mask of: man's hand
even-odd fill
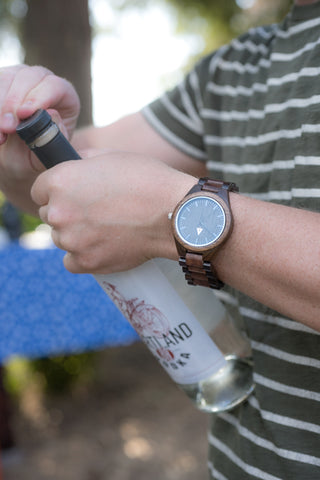
[[[80,106],[78,96],[70,83],[63,79],[56,76],[44,67],[30,67],[23,65],[0,68],[0,188],[12,202],[21,208],[34,212],[34,206],[31,201],[29,191],[34,180],[43,168],[39,161],[16,135],[15,130],[19,122],[33,114],[39,108],[47,109],[66,136],[70,138],[75,128]]]
[[[75,273],[109,273],[132,268],[153,257],[161,256],[177,259],[177,253],[172,234],[168,214],[197,180],[193,177],[172,169],[162,162],[136,154],[117,151],[109,151],[92,158],[62,163],[43,173],[36,180],[32,188],[32,199],[40,206],[39,213],[41,219],[53,227],[52,237],[55,244],[60,248],[68,252],[64,260],[67,269]]]

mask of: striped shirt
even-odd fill
[[[237,183],[242,193],[258,199],[320,212],[320,2],[309,6],[294,7],[281,24],[253,29],[200,61],[179,85],[145,108],[143,113],[152,126],[171,143],[194,158],[207,162],[211,177]],[[253,350],[256,390],[247,402],[230,412],[212,416],[212,424],[209,436],[209,477],[220,480],[312,480],[320,479],[320,334],[227,287],[218,295],[234,318],[245,323]]]

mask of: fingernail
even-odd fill
[[[15,119],[13,114],[9,112],[2,115],[2,128],[5,129],[10,129],[15,127]]]
[[[33,105],[34,102],[32,100],[28,100],[24,102],[22,106],[23,107],[31,107],[29,106]]]

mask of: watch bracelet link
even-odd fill
[[[204,177],[199,179],[198,183],[193,187],[191,189],[188,193],[189,194],[200,191],[205,191],[215,193],[221,192],[226,192],[226,196],[230,192],[237,192],[240,190],[235,183],[225,182],[217,180],[210,179],[209,177]]]
[[[219,279],[215,270],[210,261],[203,260],[203,255],[199,253],[186,252],[185,256],[179,256],[179,263],[185,275],[186,280],[189,285],[198,285],[208,287],[214,289],[220,289],[224,287],[224,283]],[[199,179],[198,183],[188,192],[188,195],[196,192],[203,191],[218,193],[229,204],[229,192],[238,192],[239,190],[235,183],[230,183],[217,180],[213,180],[207,177],[204,177]]]
[[[184,272],[186,280],[189,285],[198,285],[207,287],[215,289],[219,289],[223,288],[224,284],[218,277],[212,265],[209,261],[204,261],[201,254],[187,253],[185,257],[179,257],[179,264],[182,268],[183,273]]]

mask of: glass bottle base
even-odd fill
[[[194,384],[178,384],[179,388],[183,390],[197,408],[205,412],[217,413],[223,411],[230,410],[244,401],[251,393],[254,389],[252,362],[251,358],[241,358],[233,356],[226,357],[227,364],[217,372],[211,376]]]

